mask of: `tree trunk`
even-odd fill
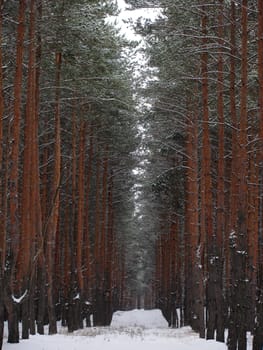
[[[202,5],[202,17],[201,21],[202,35],[203,36],[202,43],[201,65],[202,83],[202,95],[203,115],[202,128],[203,132],[202,141],[201,188],[201,227],[203,240],[206,241],[206,259],[208,279],[207,284],[207,297],[206,301],[207,311],[207,339],[213,339],[216,326],[215,323],[215,306],[214,293],[212,292],[213,286],[213,267],[212,265],[214,260],[213,243],[213,231],[212,188],[211,163],[211,148],[209,132],[209,113],[208,100],[209,96],[208,83],[208,50],[207,45],[208,41],[207,36],[208,35],[207,30],[208,15],[206,5]]]
[[[236,16],[236,2],[231,0],[230,23],[230,69],[229,84],[230,108],[231,124],[232,128],[231,133],[231,144],[230,175],[229,213],[227,218],[228,222],[227,231],[225,237],[224,251],[225,261],[225,273],[226,295],[226,304],[229,305],[230,301],[230,243],[229,239],[233,233],[234,235],[236,231],[237,203],[238,187],[237,151],[238,144],[237,141],[237,131],[238,127],[236,101],[236,66],[237,56],[236,33],[237,32],[236,25],[237,21]]]
[[[33,153],[32,159],[34,159],[32,169],[32,183],[33,181],[32,201],[34,222],[32,223],[33,229],[35,232],[36,246],[32,271],[31,270],[30,299],[30,334],[35,334],[35,321],[37,318],[35,300],[36,296],[35,295],[37,288],[37,273],[39,266],[44,267],[44,253],[43,228],[41,198],[40,181],[40,169],[39,162],[40,164],[39,147],[39,124],[40,102],[40,77],[41,71],[40,66],[41,62],[42,48],[41,29],[38,27],[36,34],[36,51],[35,74],[35,114],[33,120],[33,131],[32,140],[33,146],[32,155]],[[37,308],[38,309],[42,310],[45,304],[45,281],[40,278],[41,282],[39,286],[41,290],[40,294],[44,299],[39,301]],[[37,19],[42,20],[42,0],[37,0],[36,13]],[[38,321],[38,332],[41,333],[41,323],[39,318]],[[39,260],[41,260],[41,264],[39,264]],[[41,294],[43,290],[44,294]]]
[[[34,138],[36,123],[35,95],[36,89],[35,82],[35,53],[35,0],[30,0],[30,6],[29,45],[29,54],[28,73],[27,94],[25,120],[24,137],[23,171],[22,186],[22,196],[21,201],[22,205],[21,214],[21,239],[19,257],[17,264],[17,278],[18,284],[17,288],[21,295],[32,288],[30,275],[33,268],[32,264],[35,251],[35,242],[36,222],[35,215],[36,211],[35,190],[35,173],[36,169],[35,162],[37,162],[34,152],[36,139]],[[31,302],[27,296],[22,303],[22,339],[29,339],[29,303]]]
[[[114,267],[113,258],[114,260],[113,251],[113,242],[114,238],[113,235],[114,225],[113,202],[113,172],[111,171],[109,182],[108,193],[108,215],[107,242],[106,254],[105,261],[106,259],[105,271],[105,288],[108,293],[108,304],[106,318],[106,325],[110,325],[112,317],[113,310],[112,299],[113,286],[112,281],[113,265]]]
[[[216,340],[219,341],[224,342],[224,335],[225,331],[224,326],[224,310],[223,287],[222,283],[223,277],[223,239],[225,235],[225,194],[225,160],[224,144],[225,140],[224,135],[224,77],[223,51],[223,44],[224,24],[223,20],[224,16],[223,9],[224,11],[224,5],[223,0],[220,0],[218,20],[218,42],[219,46],[218,69],[218,90],[217,94],[218,98],[218,153],[218,162],[217,185],[217,199],[216,222],[216,243],[214,251],[215,261],[214,259],[215,277],[214,282],[215,296],[216,330]]]
[[[61,170],[61,152],[60,119],[60,89],[61,67],[61,54],[59,51],[56,55],[56,82],[55,111],[55,138],[54,161],[54,171],[52,187],[52,192],[53,196],[51,205],[52,207],[47,229],[47,251],[46,255],[47,273],[47,280],[48,284],[47,289],[48,306],[49,324],[49,334],[53,334],[57,333],[56,316],[55,312],[54,293],[54,285],[53,281],[54,275],[54,262],[53,257],[54,251],[54,247],[56,240],[57,233],[59,212],[60,200],[60,192]]]
[[[100,246],[99,258],[101,267],[101,287],[103,291],[104,294],[105,290],[105,265],[106,243],[106,228],[107,222],[106,224],[107,216],[107,196],[108,190],[107,192],[108,178],[108,146],[105,151],[105,153],[103,163],[103,170],[102,189],[102,193],[101,214],[101,225],[100,242],[99,246]]]
[[[4,115],[4,102],[3,87],[4,89],[3,82],[3,71],[2,66],[3,68],[2,45],[2,33],[3,11],[3,0],[1,0],[0,3],[0,282],[2,286],[1,282],[3,277],[2,272],[4,268],[6,252],[6,211],[4,210],[5,206],[5,197],[4,193],[7,191],[4,189],[5,185],[4,180],[5,176],[4,171],[4,159],[3,155],[4,141],[3,133]]]
[[[263,254],[262,243],[260,244],[260,238],[262,238],[262,213],[259,217],[261,221],[258,228],[259,235],[253,234],[253,243],[251,249],[253,249],[253,267],[255,270],[254,276],[257,277],[256,309],[256,318],[253,342],[253,350],[261,350],[263,347],[263,276]],[[263,1],[258,0],[258,71],[259,93],[259,109],[258,113],[259,125],[259,144],[257,158],[257,163],[259,170],[257,175],[259,180],[258,192],[259,200],[258,207],[262,208],[262,192],[261,192],[263,181],[263,149],[262,151],[263,143]]]
[[[99,155],[97,155],[96,174],[96,183],[95,216],[95,230],[94,235],[95,233],[94,242],[94,272],[93,289],[94,311],[94,325],[99,324],[100,320],[99,318],[100,314],[97,309],[100,308],[100,303],[99,288],[101,281],[102,275],[101,277],[101,272],[100,249],[100,212],[101,214],[100,207],[100,194],[101,186],[100,171],[100,167],[101,161],[100,163]]]
[[[11,145],[10,156],[9,190],[10,233],[10,257],[11,271],[8,275],[7,283],[10,287],[11,296],[13,291],[14,271],[16,264],[19,248],[19,202],[18,200],[19,196],[18,189],[19,167],[20,128],[22,91],[23,85],[23,67],[24,47],[25,25],[26,0],[19,0],[19,7],[17,33],[16,54],[16,66],[14,84],[14,114],[11,127],[11,138],[13,141]],[[8,314],[8,329],[9,333],[8,338],[8,342],[13,343],[18,343],[19,341],[18,320],[16,307],[13,301],[10,297],[5,297]]]
[[[237,345],[239,350],[245,350],[247,345],[246,341],[247,321],[246,323],[247,311],[247,296],[248,289],[246,281],[247,279],[247,256],[248,252],[247,241],[247,186],[248,166],[247,143],[247,82],[248,76],[247,72],[248,66],[247,62],[248,58],[247,15],[248,17],[247,0],[242,0],[242,15],[241,19],[242,31],[241,74],[240,115],[240,127],[238,135],[238,152],[237,156],[238,176],[238,197],[236,233],[232,235],[232,261],[231,290],[230,313],[230,318],[228,344],[229,349],[236,349]]]
[[[46,280],[45,263],[43,254],[39,257],[38,264],[37,279],[38,293],[37,314],[36,316],[37,332],[42,335],[44,334],[44,325],[45,315],[46,307],[45,309],[46,293]]]
[[[187,258],[185,270],[186,286],[186,304],[187,308],[185,318],[193,328],[195,330],[200,333],[200,337],[204,337],[205,332],[204,317],[204,300],[203,277],[203,270],[202,261],[204,245],[199,229],[199,212],[198,214],[199,202],[198,165],[198,129],[197,116],[195,112],[190,111],[188,114],[187,125],[187,143],[186,147],[187,159],[186,187],[185,226],[185,234],[187,240],[185,244],[185,254]]]
[[[78,287],[80,292],[81,298],[84,290],[83,269],[83,243],[84,221],[84,209],[85,187],[85,166],[86,144],[86,122],[83,120],[80,125],[80,131],[79,154],[78,179],[78,199],[77,222],[77,253],[76,257],[77,261],[76,263],[78,280]]]
[[[2,66],[3,68],[2,51],[2,33],[3,11],[3,0],[1,0],[0,3],[0,350],[2,349],[3,338],[4,324],[4,305],[3,298],[4,278],[4,272],[6,252],[6,215],[5,204],[6,200],[5,196],[6,190],[6,184],[4,180],[5,178],[3,162],[4,162],[3,153],[4,142],[3,137],[4,108],[3,82],[3,73]]]
[[[86,189],[85,212],[85,245],[84,243],[85,249],[85,265],[86,269],[85,278],[85,290],[86,294],[85,297],[88,301],[92,294],[92,277],[93,273],[92,268],[91,252],[90,233],[90,199],[91,181],[92,177],[93,159],[94,155],[93,154],[94,150],[93,141],[93,127],[91,124],[89,135],[90,139],[89,143],[88,160],[87,168],[86,183]]]
[[[250,300],[250,310],[247,316],[247,320],[248,330],[252,332],[254,327],[256,306],[257,292],[257,279],[258,257],[258,249],[259,227],[259,194],[258,190],[259,180],[259,170],[257,166],[258,162],[257,152],[255,143],[253,141],[257,134],[254,126],[251,131],[252,134],[249,138],[249,145],[250,143],[249,151],[248,182],[248,229],[247,233],[248,241],[248,278],[250,281],[248,288],[249,288]]]

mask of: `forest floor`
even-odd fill
[[[227,350],[227,345],[211,340],[207,341],[199,338],[198,334],[194,333],[190,327],[186,327],[175,329],[168,328],[166,321],[163,318],[159,310],[151,310],[147,311],[141,310],[134,310],[125,312],[115,312],[112,323],[110,327],[96,327],[86,328],[69,334],[66,328],[60,327],[58,335],[39,335],[31,336],[29,340],[21,340],[19,344],[8,344],[5,336],[3,348],[5,350],[63,350],[124,350],[162,350],[160,349],[170,350]],[[250,344],[248,350],[252,348]]]

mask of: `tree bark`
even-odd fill
[[[10,234],[10,265],[11,271],[8,275],[6,282],[10,287],[10,296],[6,295],[5,302],[8,313],[9,332],[8,337],[8,342],[13,343],[19,343],[18,319],[16,313],[16,308],[11,297],[13,292],[14,272],[19,250],[19,219],[20,215],[19,210],[19,196],[18,189],[19,167],[20,130],[21,110],[21,106],[23,83],[23,68],[24,46],[26,5],[26,0],[20,0],[19,3],[17,32],[16,53],[16,66],[14,82],[14,104],[13,108],[14,114],[11,124],[11,136],[12,142],[10,152],[9,192]]]
[[[203,258],[204,242],[203,240],[204,236],[200,235],[199,226],[199,188],[198,153],[198,126],[196,113],[190,110],[188,113],[187,126],[187,136],[186,155],[187,161],[186,166],[187,170],[186,175],[186,184],[185,229],[185,234],[187,238],[187,243],[185,244],[186,266],[185,274],[186,282],[186,303],[187,307],[186,314],[186,318],[195,331],[200,332],[200,337],[204,337],[205,332],[204,317],[204,299],[203,276],[203,266],[202,262]]]
[[[225,140],[224,129],[224,77],[223,46],[224,24],[223,20],[224,16],[224,4],[223,0],[220,0],[218,20],[218,43],[219,47],[218,52],[218,79],[217,83],[218,87],[217,89],[218,103],[217,110],[218,108],[218,162],[217,185],[216,233],[216,242],[214,252],[215,259],[214,262],[216,275],[214,280],[216,316],[216,340],[219,341],[224,342],[224,335],[225,331],[224,326],[224,310],[223,287],[222,283],[223,277],[223,241],[225,234],[225,166],[225,157],[224,144]]]
[[[91,124],[89,135],[89,144],[88,159],[86,179],[86,189],[85,212],[85,245],[84,243],[85,249],[85,265],[86,269],[85,278],[86,284],[85,288],[86,292],[86,298],[87,300],[91,297],[92,293],[91,294],[92,284],[93,266],[91,258],[91,253],[90,230],[90,196],[92,173],[94,152],[93,131],[93,127]]]
[[[55,138],[54,161],[54,168],[52,188],[52,194],[51,213],[48,224],[47,231],[47,251],[46,255],[47,273],[47,280],[48,284],[47,289],[48,306],[49,324],[49,334],[53,334],[57,333],[56,316],[55,312],[54,295],[54,268],[53,261],[54,247],[56,239],[58,224],[60,201],[60,192],[61,170],[61,151],[60,118],[60,89],[61,69],[62,57],[60,52],[57,52],[55,64],[56,64],[56,75],[55,108]]]
[[[106,325],[110,325],[112,317],[113,310],[112,299],[113,285],[112,278],[114,262],[113,263],[114,255],[113,257],[114,230],[114,223],[113,200],[113,171],[111,171],[110,175],[108,191],[108,218],[107,223],[108,221],[107,234],[106,252],[105,261],[106,261],[105,268],[105,288],[108,293],[108,304],[106,318]]]
[[[1,0],[0,3],[0,192],[1,190],[0,197],[0,284],[2,285],[1,280],[2,282],[2,272],[4,268],[6,252],[6,213],[4,209],[5,205],[4,193],[6,192],[4,188],[5,184],[3,180],[4,180],[5,176],[4,171],[4,159],[3,155],[4,141],[3,129],[4,119],[4,101],[3,88],[4,90],[3,81],[3,68],[2,70],[3,65],[2,44],[2,36],[3,14],[3,0]]]
[[[4,272],[6,252],[6,212],[5,208],[6,196],[6,187],[4,169],[4,164],[3,149],[4,145],[3,134],[4,112],[3,77],[3,70],[2,39],[3,12],[3,0],[1,0],[0,3],[0,349],[2,349],[3,338],[4,324],[4,304],[3,299],[4,277]]]
[[[213,243],[213,231],[212,188],[211,163],[211,147],[209,131],[209,111],[208,100],[209,96],[208,79],[208,50],[207,46],[208,42],[207,24],[208,20],[208,15],[206,5],[202,5],[201,23],[202,35],[201,73],[202,81],[202,103],[203,109],[202,132],[202,149],[201,172],[201,222],[202,240],[206,242],[206,257],[205,262],[207,266],[208,281],[207,282],[207,297],[206,301],[207,311],[207,339],[213,339],[216,326],[215,325],[215,305],[214,294],[212,293],[213,283],[212,284],[213,276],[212,265],[214,260]]]
[[[229,350],[236,349],[237,345],[239,350],[245,350],[247,346],[246,336],[247,326],[246,320],[247,314],[247,297],[248,289],[246,281],[247,279],[247,256],[248,252],[247,241],[247,188],[248,165],[247,142],[247,112],[248,68],[248,34],[247,27],[248,17],[247,0],[242,0],[242,13],[241,17],[242,35],[241,64],[241,81],[240,104],[240,126],[238,134],[238,152],[237,156],[238,178],[238,195],[236,233],[232,234],[231,241],[232,239],[232,263],[231,286],[230,315],[228,346]]]
[[[83,245],[84,223],[84,209],[85,187],[85,166],[86,144],[86,122],[83,120],[80,125],[80,132],[79,153],[78,176],[78,198],[77,221],[77,254],[76,258],[77,260],[76,265],[77,267],[78,285],[81,297],[84,291],[83,268]]]
[[[34,162],[38,163],[34,152],[36,145],[35,131],[36,125],[35,92],[36,94],[35,77],[36,56],[35,45],[35,1],[31,0],[30,3],[29,41],[29,53],[28,72],[27,93],[25,118],[24,137],[23,171],[21,204],[22,202],[21,215],[21,239],[19,256],[17,264],[17,280],[18,282],[17,289],[21,296],[27,289],[28,293],[31,288],[31,271],[33,267],[32,263],[35,250],[35,243],[36,221],[35,217],[36,209],[35,193],[36,195],[35,173],[37,168]],[[27,296],[22,303],[22,339],[29,339],[29,303],[31,302]]]
[[[263,276],[263,253],[262,244],[260,244],[260,239],[262,236],[262,215],[258,214],[261,221],[258,228],[259,236],[254,231],[251,251],[253,248],[253,258],[254,278],[257,277],[256,309],[256,318],[253,341],[253,350],[261,350],[263,347]],[[263,143],[263,1],[258,0],[258,70],[259,92],[259,109],[258,113],[259,125],[259,144],[257,158],[259,186],[258,194],[259,198],[258,207],[262,208],[262,193],[259,192],[262,188],[263,178],[263,149],[262,151]]]

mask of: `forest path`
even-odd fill
[[[59,334],[51,336],[47,335],[41,336],[39,335],[31,336],[29,340],[23,340],[18,344],[8,344],[5,339],[3,350],[92,350],[181,350],[226,350],[227,348],[225,344],[208,341],[199,338],[189,327],[185,327],[178,329],[163,329],[159,328],[151,329],[146,329],[142,327],[125,327],[121,328],[105,327],[94,327],[76,331],[69,335],[66,329],[60,327]]]
[[[23,340],[18,344],[7,344],[5,338],[3,349],[6,350],[85,350],[179,350],[226,350],[227,348],[225,344],[200,339],[198,335],[192,331],[190,327],[185,327],[177,329],[169,329],[159,310],[151,310],[147,311],[141,310],[133,310],[128,312],[115,312],[113,319],[112,326],[108,327],[92,327],[79,330],[69,334],[66,328],[59,327],[59,334],[51,336],[47,335],[41,336],[39,335],[31,336],[29,340]]]

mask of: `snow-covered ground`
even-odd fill
[[[170,329],[159,310],[131,310],[133,311],[121,312],[119,311],[115,313],[110,327],[97,327],[87,328],[75,332],[71,334],[68,333],[66,328],[59,327],[59,334],[51,336],[47,335],[39,335],[31,336],[29,340],[23,340],[18,344],[8,344],[5,336],[3,350],[10,350],[81,350],[159,350],[163,349],[168,350],[227,350],[226,344],[219,343],[211,340],[207,341],[199,338],[189,327],[185,327],[178,329]]]
[[[118,311],[114,313],[112,318],[111,327],[116,328],[131,327],[154,328],[168,328],[168,323],[163,316],[160,310],[156,309],[152,310],[140,310],[136,309],[129,311]]]

